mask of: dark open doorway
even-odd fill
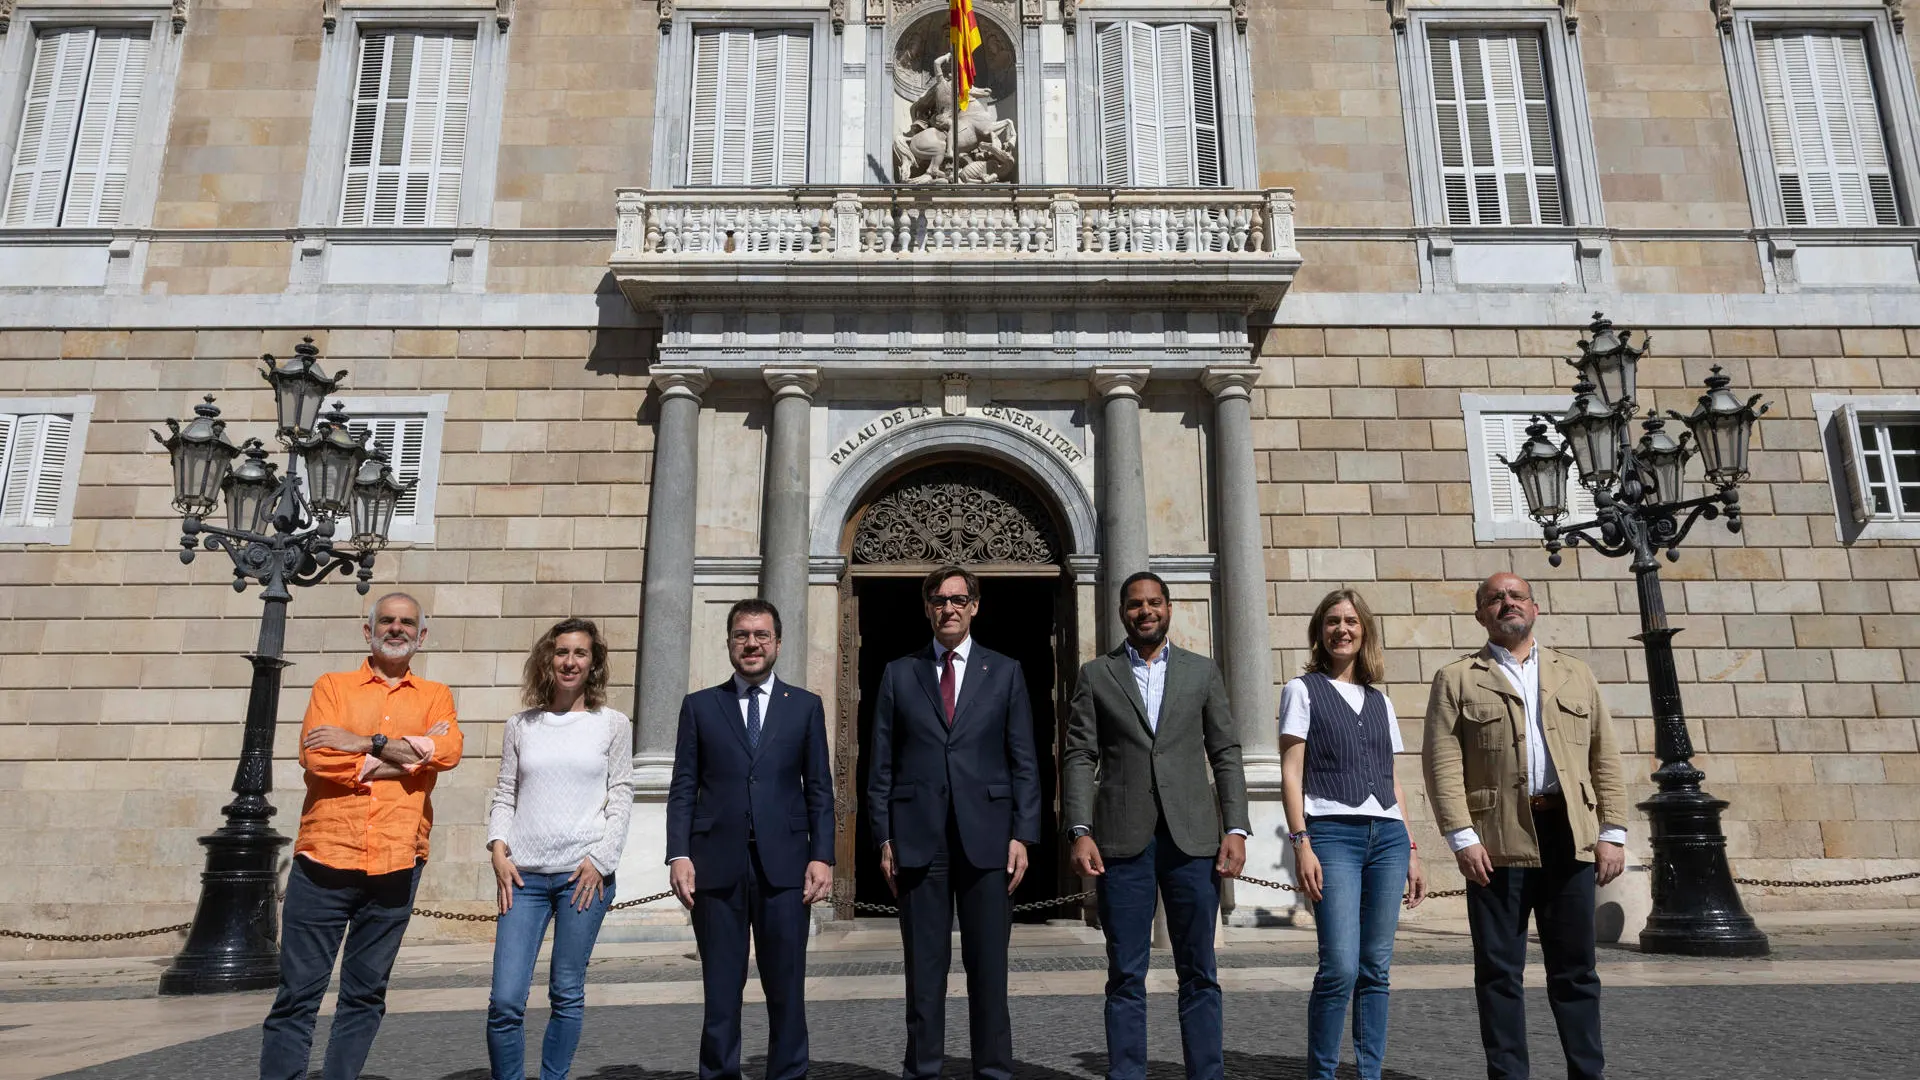
[[[1030,849],[1030,868],[1014,898],[1016,903],[1050,900],[1061,895],[1062,857],[1056,808],[1060,715],[1055,695],[1064,626],[1071,626],[1071,604],[1062,603],[1063,580],[1055,576],[984,577],[980,610],[972,628],[975,641],[1021,663],[1031,701],[1041,794],[1042,819],[1039,842]],[[919,598],[919,577],[862,576],[852,583],[852,599],[857,621],[859,698],[856,785],[855,899],[861,903],[892,905],[893,899],[879,871],[878,853],[864,809],[873,716],[880,676],[887,663],[925,646],[932,636]],[[1072,910],[1026,912],[1015,917],[1024,921],[1041,921],[1052,915],[1072,916]]]

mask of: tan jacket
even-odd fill
[[[1443,833],[1473,826],[1496,866],[1539,866],[1541,858],[1528,796],[1525,708],[1520,696],[1486,648],[1448,664],[1434,678],[1427,712],[1422,758],[1428,794]],[[1592,862],[1600,824],[1625,825],[1629,808],[1615,734],[1595,678],[1586,663],[1540,647],[1541,716],[1551,758],[1566,798],[1577,858]]]

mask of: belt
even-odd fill
[[[1567,803],[1563,792],[1553,792],[1544,794],[1532,795],[1530,799],[1531,808],[1536,812],[1547,810],[1565,810]]]

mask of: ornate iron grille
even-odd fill
[[[851,550],[857,563],[950,563],[964,565],[984,562],[1042,564],[1055,562],[1061,549],[1051,515],[1030,490],[1011,478],[989,470],[938,465],[909,474],[890,486],[869,508],[861,520]]]

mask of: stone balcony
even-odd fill
[[[616,194],[617,234],[609,269],[628,298],[640,311],[766,310],[768,306],[815,305],[1029,308],[1070,306],[1188,308],[1263,320],[1276,308],[1302,262],[1295,247],[1292,190],[926,187],[821,188],[621,190]]]

